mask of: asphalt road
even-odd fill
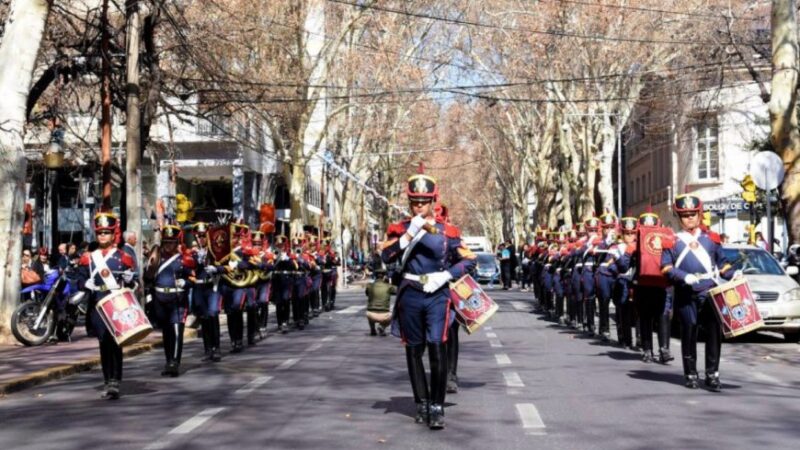
[[[77,375],[0,399],[0,446],[4,449],[147,449],[290,448],[294,449],[451,448],[555,449],[752,448],[797,448],[800,443],[800,347],[769,335],[756,335],[724,344],[721,373],[724,389],[722,393],[685,389],[678,359],[669,365],[643,364],[635,353],[601,343],[530,313],[530,294],[493,291],[501,309],[482,331],[461,338],[460,393],[447,396],[447,429],[435,432],[413,422],[414,410],[401,342],[393,337],[369,337],[361,290],[341,293],[337,310],[315,319],[305,331],[281,335],[275,334],[239,355],[227,355],[220,364],[200,364],[200,342],[189,344],[184,356],[183,375],[176,379],[159,377],[164,355],[159,351],[126,360],[122,399],[115,402],[100,399],[101,376],[97,371]]]

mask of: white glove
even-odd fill
[[[407,233],[411,236],[416,236],[417,234],[422,228],[426,223],[426,219],[420,215],[416,215],[411,221],[407,230]]]
[[[186,280],[182,279],[177,279],[175,284],[178,289],[182,288],[186,286]]]
[[[685,277],[684,281],[686,284],[692,286],[698,284],[700,281],[698,277],[693,274],[689,274]]]
[[[238,262],[233,260],[230,260],[228,264],[228,266],[232,269],[236,269],[238,266]]]
[[[447,271],[442,271],[440,272],[435,272],[427,275],[428,280],[423,286],[423,291],[427,293],[432,293],[438,290],[448,282],[452,279],[452,275]]]
[[[280,257],[280,261],[285,261],[289,260],[289,257],[287,253],[282,253]]]
[[[216,274],[218,271],[219,270],[215,267],[217,266],[209,265],[204,267],[204,269],[207,274],[212,275]]]
[[[743,274],[742,270],[736,270],[733,274],[732,280],[733,279],[739,279],[743,278]]]
[[[124,282],[127,283],[131,283],[133,280],[135,273],[135,272],[128,270],[127,270],[123,272],[121,276]]]

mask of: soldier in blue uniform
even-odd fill
[[[603,239],[599,236],[600,222],[595,216],[585,221],[585,226],[587,233],[587,239],[580,251],[580,256],[582,265],[581,274],[581,290],[584,315],[583,329],[591,335],[594,335],[595,298],[596,292],[595,268],[600,257],[597,253],[598,248],[602,247]]]
[[[293,279],[293,286],[291,303],[292,309],[292,318],[295,324],[295,328],[302,331],[309,322],[307,313],[309,280],[308,275],[310,268],[307,261],[303,255],[303,240],[295,237],[292,241],[292,252],[290,256],[295,266]]]
[[[313,268],[311,272],[312,282],[310,302],[312,317],[319,317],[321,310],[321,288],[323,281],[323,276],[322,272],[324,265],[324,258],[322,254],[320,244],[312,239],[313,245],[309,250],[309,256],[313,259],[314,263]]]
[[[629,216],[620,219],[620,226],[623,240],[613,252],[615,269],[617,276],[612,298],[615,306],[618,338],[619,345],[627,349],[633,349],[633,338],[632,329],[634,322],[633,300],[630,295],[635,268],[631,264],[632,255],[636,247],[638,224],[638,218]]]
[[[248,345],[254,345],[257,335],[261,337],[262,328],[266,332],[269,308],[269,301],[271,293],[271,274],[274,264],[274,256],[269,250],[268,244],[265,240],[262,231],[253,232],[251,241],[254,254],[250,260],[252,266],[257,273],[257,279],[254,289],[255,293],[254,298],[254,306],[248,308],[248,333]]]
[[[577,328],[579,324],[584,324],[584,315],[583,300],[582,283],[583,253],[582,249],[585,244],[586,238],[585,227],[582,224],[576,228],[577,239],[570,253],[570,260],[569,264],[570,268],[571,286],[572,297],[570,301],[572,304],[572,311],[569,324],[572,328]]]
[[[195,261],[190,252],[184,253],[181,247],[183,234],[179,226],[168,224],[161,228],[161,245],[152,251],[158,252],[157,257],[149,259],[149,264],[144,273],[144,281],[152,288],[151,292],[154,300],[154,310],[156,319],[162,332],[166,365],[160,375],[175,377],[180,375],[180,363],[182,354],[184,325],[188,309],[188,279],[193,273]]]
[[[253,294],[253,287],[243,284],[247,277],[246,271],[251,269],[249,258],[243,246],[246,242],[249,232],[249,227],[243,224],[235,223],[230,225],[231,252],[227,262],[224,266],[218,267],[224,274],[220,283],[220,291],[224,302],[228,325],[228,330],[232,345],[231,353],[239,353],[243,351],[244,319],[243,313],[248,301],[248,296]]]
[[[664,243],[662,257],[662,270],[674,286],[674,306],[681,322],[681,345],[686,386],[691,389],[698,388],[698,376],[696,367],[698,326],[702,326],[706,332],[705,357],[706,385],[711,391],[721,391],[719,372],[722,332],[708,292],[714,286],[718,277],[730,278],[733,274],[731,265],[727,263],[718,239],[700,228],[702,203],[697,196],[689,194],[677,196],[674,203],[674,210],[679,217],[682,230],[671,240]]]
[[[272,283],[273,297],[276,308],[277,331],[283,334],[289,333],[290,308],[291,306],[294,283],[294,278],[297,268],[295,261],[291,258],[287,240],[285,236],[280,235],[275,238],[274,250],[275,256],[275,261],[274,270],[272,274]]]
[[[137,276],[133,270],[134,262],[131,256],[116,247],[115,242],[120,238],[119,219],[111,212],[98,212],[94,218],[94,228],[97,239],[98,249],[84,253],[79,260],[78,275],[78,284],[81,289],[88,291],[88,316],[86,322],[88,334],[97,336],[99,343],[101,364],[104,377],[104,397],[110,399],[118,399],[120,395],[120,385],[123,373],[123,353],[96,310],[96,306],[99,301],[126,285],[130,286]]]
[[[337,268],[340,264],[338,257],[331,247],[329,238],[324,239],[325,248],[323,254],[322,284],[321,288],[322,308],[325,311],[330,311],[333,307],[335,300],[337,277]]]
[[[612,297],[613,290],[617,275],[615,262],[618,239],[617,229],[618,225],[616,215],[612,213],[604,213],[600,219],[602,224],[603,234],[603,241],[599,247],[605,252],[598,255],[599,266],[597,268],[596,280],[598,305],[599,324],[598,331],[600,336],[603,341],[609,341],[610,325],[610,318],[609,307]]]
[[[213,257],[209,252],[208,231],[208,224],[199,222],[193,225],[192,231],[198,247],[191,252],[195,263],[195,275],[192,281],[192,306],[196,316],[200,318],[201,324],[201,330],[204,347],[204,361],[220,362],[221,358],[220,347],[220,327],[219,316],[221,299],[217,291],[219,280],[218,269],[213,263]]]
[[[446,348],[446,338],[451,319],[449,281],[456,280],[474,268],[476,256],[462,244],[458,228],[435,218],[433,202],[437,201],[438,189],[435,179],[421,173],[408,178],[407,191],[413,218],[391,225],[387,231],[387,241],[383,244],[382,257],[384,263],[389,264],[399,261],[400,280],[395,311],[396,324],[406,345],[406,360],[417,410],[416,422],[427,423],[432,430],[444,428],[444,404],[448,374]],[[431,375],[429,392],[422,359],[427,342]]]

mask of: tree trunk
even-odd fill
[[[141,113],[139,101],[140,90],[139,77],[139,55],[141,26],[140,5],[138,0],[129,0],[126,5],[128,12],[127,43],[127,111],[126,134],[126,211],[127,219],[126,230],[136,233],[137,239],[135,249],[136,254],[140,262],[142,257],[142,202],[140,158],[142,149],[141,140]]]
[[[19,298],[22,239],[22,230],[24,219],[26,164],[23,139],[27,99],[44,28],[51,4],[45,0],[12,0],[10,7],[0,48],[0,96],[3,100],[0,104],[0,202],[5,206],[0,213],[0,262],[0,343],[10,340],[9,320]]]
[[[796,11],[796,0],[772,0],[772,41],[773,63],[772,93],[769,105],[771,124],[770,140],[783,160],[786,172],[782,187],[782,193],[786,206],[785,214],[792,242],[800,242],[800,137],[796,109],[798,57],[798,47]]]
[[[609,117],[606,113],[603,117],[603,127],[601,133],[601,151],[599,165],[599,177],[598,189],[602,205],[602,210],[609,212],[615,211],[613,177],[613,168],[616,143],[616,134]]]
[[[303,226],[306,222],[305,194],[306,182],[305,165],[299,163],[295,159],[295,163],[291,165],[290,174],[290,201],[291,233],[292,237],[302,234],[303,230]]]

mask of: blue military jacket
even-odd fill
[[[718,272],[720,277],[728,279],[733,274],[729,273],[732,266],[727,262],[720,244],[716,242],[705,232],[698,228],[692,233],[685,231],[677,232],[674,241],[665,242],[661,263],[662,271],[675,286],[675,297],[693,296],[697,297],[704,296],[708,290],[716,285],[712,278]],[[688,274],[695,274],[701,281],[693,286],[686,284],[685,279]]]
[[[426,233],[411,250],[405,266],[402,272],[417,275],[424,275],[447,270],[455,281],[475,268],[476,256],[462,243],[459,230],[454,226],[438,221],[435,225],[438,232],[436,234]],[[383,244],[382,259],[386,265],[401,260],[405,250],[400,248],[400,237],[406,233],[411,220],[407,220],[390,226],[387,232],[388,240]],[[411,286],[418,290],[422,290],[422,283],[410,282]]]
[[[124,286],[121,277],[121,272],[133,269],[135,263],[127,253],[114,247],[110,247],[106,249],[98,249],[93,252],[85,252],[80,258],[78,274],[78,280],[80,288],[90,291],[92,300],[96,301],[101,299],[110,293],[109,287],[105,285],[105,283],[98,267],[96,267],[91,255],[93,253],[100,256],[105,262],[107,268],[115,279],[119,287]]]

